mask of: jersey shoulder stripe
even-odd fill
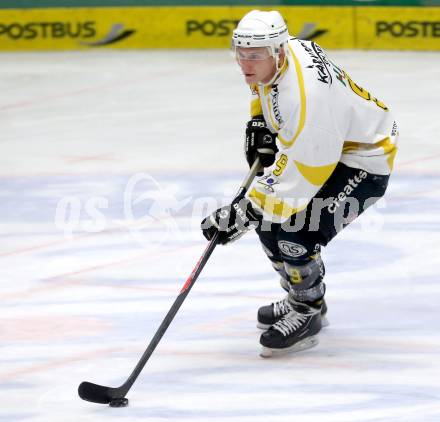
[[[294,62],[295,67],[295,71],[297,76],[298,89],[300,97],[300,110],[299,121],[298,126],[296,131],[291,139],[287,139],[283,138],[279,133],[278,138],[283,145],[288,148],[292,146],[300,134],[304,127],[306,118],[306,100],[304,79],[300,63],[293,50],[289,44],[288,46],[289,50]]]

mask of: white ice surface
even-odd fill
[[[243,127],[248,111],[248,90],[227,51],[94,52],[84,53],[1,54],[0,61],[0,295],[2,315],[0,322],[0,422],[155,421],[266,422],[271,421],[332,422],[359,421],[440,422],[440,294],[439,259],[440,169],[440,55],[436,53],[379,52],[331,52],[332,58],[349,72],[352,78],[392,108],[400,123],[400,146],[395,170],[385,199],[338,236],[324,251],[330,326],[321,333],[318,347],[304,352],[274,359],[260,359],[259,332],[255,327],[256,308],[283,296],[276,278],[253,233],[229,247],[218,247],[129,395],[130,407],[120,410],[79,400],[75,389],[83,379],[116,387],[126,380],[207,244],[197,228],[203,214],[230,198],[247,171],[242,154]],[[73,205],[66,220],[64,204]]]

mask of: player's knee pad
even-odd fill
[[[325,285],[322,281],[325,271],[323,263],[319,253],[318,253],[307,258],[287,261],[284,262],[284,269],[288,277],[290,288],[289,295],[295,300],[302,302],[314,302],[322,298],[325,293]]]
[[[284,261],[283,265],[289,281],[292,286],[301,286],[304,288],[308,288],[314,285],[317,279],[324,277],[325,271],[323,262],[319,253],[318,253],[306,258],[294,260]]]

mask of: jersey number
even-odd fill
[[[386,111],[388,111],[387,106],[376,98],[372,97],[370,93],[358,85],[350,78],[346,72],[338,67],[332,63],[333,65],[333,69],[336,75],[336,77],[345,87],[346,85],[345,80],[347,80],[351,89],[355,94],[368,101],[373,101],[377,106]]]
[[[300,270],[296,269],[291,269],[290,272],[290,279],[293,284],[298,284],[302,282],[303,280]]]
[[[278,160],[277,160],[276,164],[277,168],[272,172],[277,176],[280,176],[283,172],[286,166],[287,166],[288,158],[285,154],[282,154]]]
[[[372,101],[379,107],[386,111],[388,111],[388,110],[387,106],[376,98],[372,97],[370,93],[356,84],[348,75],[346,75],[349,85],[353,92],[362,98],[368,101]]]

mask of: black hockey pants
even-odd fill
[[[324,267],[319,255],[320,247],[326,245],[345,227],[370,206],[383,196],[387,187],[389,176],[377,175],[339,163],[330,177],[306,208],[302,211],[292,216],[289,220],[282,224],[263,222],[256,231],[265,251],[277,271],[290,282],[292,287],[296,290],[304,290],[304,300],[313,301],[323,296],[325,290],[321,283],[324,272]],[[307,292],[312,294],[307,300]]]

